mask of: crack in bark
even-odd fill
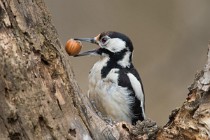
[[[61,111],[63,111],[58,99],[56,99],[58,106]]]

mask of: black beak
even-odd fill
[[[83,42],[87,42],[91,43],[99,45],[98,44],[98,43],[95,38],[74,38],[74,40],[83,41]],[[81,56],[92,55],[90,56],[94,55],[98,55],[97,50],[99,49],[96,49],[94,50],[83,52],[79,54],[74,56],[75,57]]]

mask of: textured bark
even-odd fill
[[[103,120],[95,112],[86,96],[82,94],[74,78],[69,61],[70,59],[64,51],[63,47],[59,42],[57,33],[51,22],[51,19],[42,0],[0,0],[0,139],[5,140],[9,139],[14,140],[41,140],[56,139],[60,140],[73,139],[101,139],[171,139],[210,139],[210,97],[209,93],[210,75],[210,52],[205,69],[198,74],[187,98],[182,107],[173,112],[167,125],[159,129],[155,122],[148,119],[142,122],[138,122],[136,126],[132,126],[124,122],[114,124]]]
[[[59,41],[56,31],[51,22],[51,19],[42,0],[1,0],[0,3],[0,113],[0,139],[10,139],[14,140],[21,139],[39,140],[44,139],[71,139],[76,138],[80,139],[85,135],[89,135],[88,130],[80,117],[73,100],[75,93],[79,91],[78,87],[73,77],[69,62],[62,58],[66,56]]]

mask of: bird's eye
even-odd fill
[[[101,40],[102,43],[104,44],[107,40],[106,36],[105,38],[104,36]]]

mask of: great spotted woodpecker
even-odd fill
[[[91,70],[89,74],[89,97],[91,101],[93,101],[96,107],[102,114],[107,116],[116,121],[125,121],[134,124],[139,120],[143,121],[145,118],[145,100],[144,91],[141,79],[137,71],[133,66],[132,61],[133,45],[131,41],[127,36],[123,34],[118,32],[109,31],[107,32],[103,32],[97,36],[93,38],[75,38],[75,40],[83,41],[92,43],[97,44],[99,48],[89,51],[78,54],[77,56],[81,56],[92,55],[100,56],[100,60],[95,63]]]

